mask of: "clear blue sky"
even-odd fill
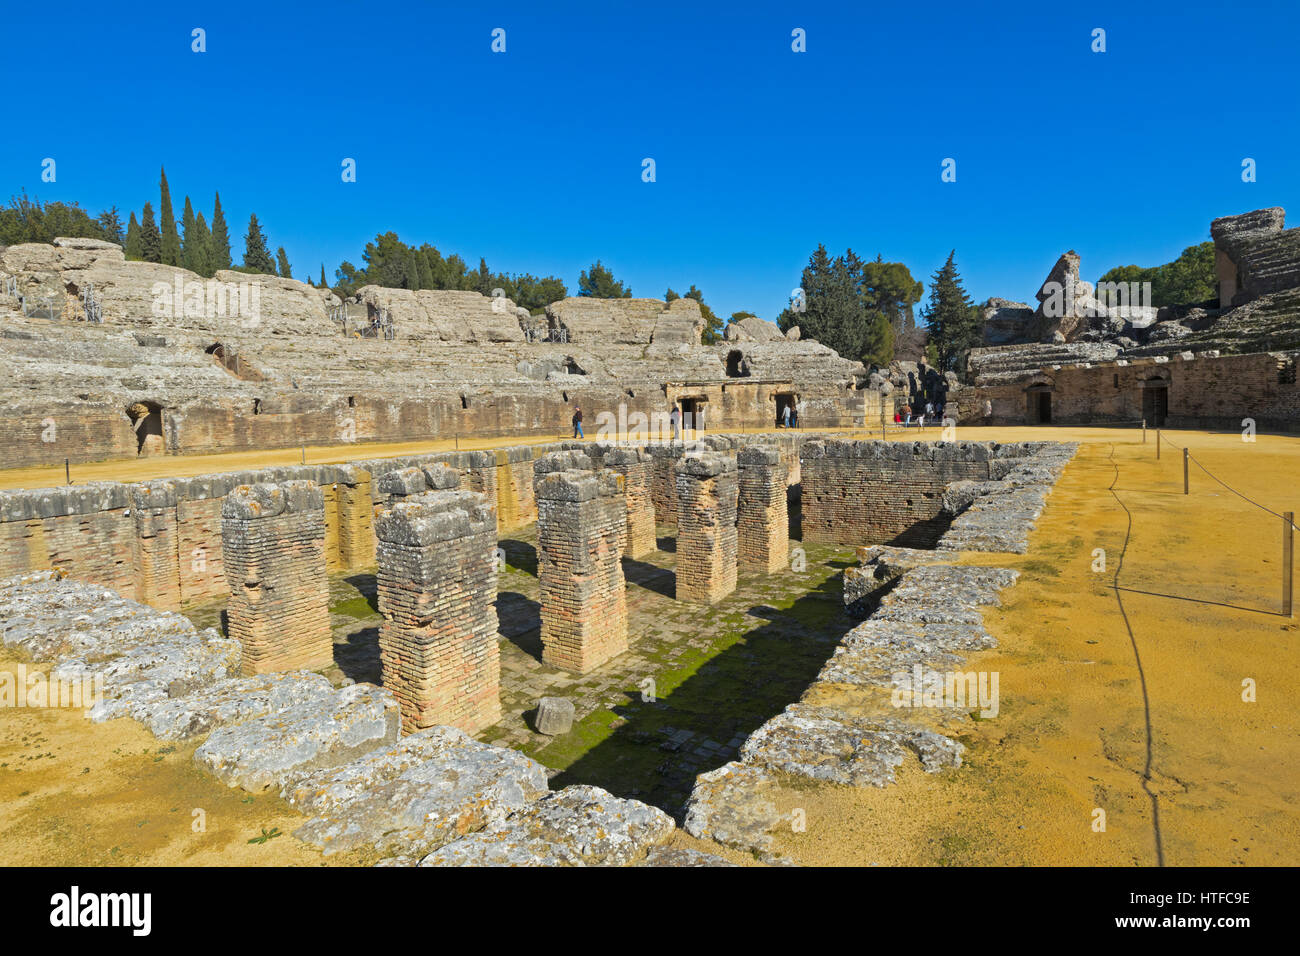
[[[640,296],[698,285],[720,316],[743,308],[773,319],[816,244],[904,262],[924,281],[953,248],[972,297],[1030,298],[1062,251],[1078,250],[1088,279],[1117,264],[1157,265],[1207,237],[1212,217],[1283,204],[1300,225],[1299,4],[1219,3],[744,3],[727,10],[704,3],[533,3],[383,3],[7,4],[9,93],[0,176],[11,192],[129,210],[157,197],[158,168],[165,164],[179,216],[185,193],[210,215],[212,192],[219,188],[233,234],[243,235],[249,212],[258,213],[273,246],[285,245],[299,278],[359,257],[364,243],[386,229],[503,270],[559,275],[575,291],[578,272],[599,257]],[[341,182],[342,158],[357,159],[358,182]],[[1242,158],[1258,161],[1258,182],[1241,182]],[[207,53],[191,53],[192,28],[206,29]],[[957,183],[940,182],[940,163],[957,159]],[[40,182],[44,157],[57,160],[57,183]],[[806,30],[807,53],[791,52],[791,30]],[[506,29],[507,53],[489,50],[495,27]],[[657,183],[640,180],[644,157],[657,161]],[[1089,50],[1096,27],[1107,30],[1107,53]]]

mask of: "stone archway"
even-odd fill
[[[166,441],[163,426],[162,406],[157,403],[145,401],[134,403],[127,409],[137,441],[137,457],[150,457],[166,453]]]

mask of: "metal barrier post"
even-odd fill
[[[1146,420],[1142,419],[1142,443],[1145,444],[1147,439],[1146,432]]]
[[[1183,451],[1184,479],[1184,494],[1189,495],[1189,454],[1188,449],[1184,446]]]
[[[1294,548],[1294,512],[1283,512],[1284,527],[1282,571],[1283,575],[1282,588],[1282,614],[1287,617],[1293,616],[1293,570]]]
[[[1157,425],[1156,432],[1156,456],[1157,460],[1160,460],[1161,454],[1161,430]]]

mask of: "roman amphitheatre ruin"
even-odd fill
[[[565,298],[535,317],[501,296],[364,287],[350,301],[290,279],[222,271],[211,281],[173,267],[125,260],[120,247],[84,238],[0,248],[0,397],[6,426],[0,434],[1,855],[8,863],[328,865],[1295,864],[1300,837],[1293,688],[1299,684],[1288,560],[1300,469],[1300,233],[1271,208],[1214,221],[1219,309],[1148,310],[1105,305],[1079,277],[1079,256],[1063,254],[1032,304],[992,299],[965,380],[908,362],[873,371],[758,318],[735,323],[718,345],[701,345],[702,317],[694,300]],[[896,408],[942,403],[946,421],[916,428],[893,423]],[[583,408],[587,437],[568,438],[574,406]]]

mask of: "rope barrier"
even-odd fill
[[[1215,475],[1203,464],[1185,447],[1175,445],[1167,439],[1163,439],[1158,429],[1157,434],[1157,441],[1163,440],[1166,445],[1184,452],[1189,460],[1194,463],[1207,475],[1230,492],[1247,502],[1276,517],[1288,520],[1284,515],[1271,509],[1237,490]],[[1300,526],[1291,520],[1290,524],[1293,529],[1300,530]]]

